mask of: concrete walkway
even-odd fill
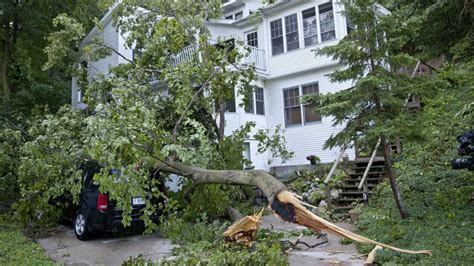
[[[328,243],[322,245],[311,249],[303,245],[298,245],[298,249],[294,249],[289,252],[288,260],[290,264],[295,266],[314,265],[363,265],[365,260],[364,258],[358,258],[358,253],[355,244],[346,245],[342,245],[339,237],[328,233]],[[305,229],[305,227],[286,222],[271,215],[263,217],[262,226],[264,228],[272,228],[275,230],[282,230],[284,231]],[[301,240],[311,245],[321,242],[322,241],[315,236],[306,236],[301,238]],[[337,225],[349,230],[354,230],[353,225],[345,223],[337,223]],[[295,238],[290,240],[296,240],[296,236]]]
[[[81,241],[77,239],[72,228],[60,226],[51,236],[37,240],[51,259],[63,265],[120,265],[131,257],[136,257],[141,253],[144,259],[155,261],[161,258],[171,256],[173,246],[170,240],[161,237],[157,234],[148,236],[142,235],[136,235],[117,238],[99,238],[87,241]]]

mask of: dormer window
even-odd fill
[[[236,13],[235,12],[234,19],[234,20],[238,20],[243,18],[243,11],[241,11]]]
[[[230,14],[228,14],[228,15],[224,17],[227,20],[239,20],[243,18],[243,12],[241,9],[240,11]]]

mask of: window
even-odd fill
[[[319,88],[318,83],[313,83],[283,90],[284,104],[285,118],[285,122],[286,126],[301,125],[303,120],[305,125],[306,124],[314,122],[321,121],[321,115],[315,112],[314,113],[315,107],[313,104],[301,104],[300,99],[300,95],[308,95],[315,94],[319,93]]]
[[[286,16],[285,19],[286,40],[287,46],[287,51],[289,51],[294,50],[299,48],[298,24],[297,18],[297,14],[291,14],[293,15]]]
[[[225,105],[225,112],[231,112],[235,113],[236,111],[235,98],[231,99],[233,100],[228,101]]]
[[[250,143],[246,142],[244,142],[243,145],[243,149],[242,154],[245,160],[244,163],[244,169],[247,170],[252,169],[251,152],[250,147]]]
[[[322,42],[330,40],[335,39],[335,29],[334,18],[332,2],[330,2],[320,5],[319,6],[319,18],[321,34],[321,40]]]
[[[242,11],[235,13],[234,18],[236,20],[238,20],[242,18],[243,16],[243,11]]]
[[[256,110],[256,114],[264,115],[265,114],[264,99],[264,92],[263,88],[259,87],[257,87],[255,91],[255,100]]]
[[[245,112],[248,113],[252,113],[253,115],[254,111],[254,94],[253,92],[249,94],[249,101],[246,105],[245,108]]]
[[[271,22],[270,23],[271,39],[272,51],[272,55],[276,55],[284,52],[283,34],[283,30],[282,23],[281,19],[279,19]]]
[[[300,100],[299,87],[294,87],[296,88],[292,88],[284,90],[284,100],[285,122],[286,126],[296,125],[301,124],[301,113]]]
[[[304,120],[305,124],[308,123],[319,121],[321,121],[321,117],[320,114],[316,113],[315,110],[315,105],[313,104],[305,104],[304,106],[303,104],[304,112]],[[302,86],[303,96],[315,94],[319,94],[319,88],[318,83],[314,83],[312,84],[304,85]]]
[[[249,101],[247,105],[245,107],[245,112],[254,114],[253,113],[261,115],[265,115],[264,98],[264,92],[263,88],[259,87],[256,87],[254,91],[249,96]]]
[[[233,15],[232,14],[224,17],[226,18],[224,19],[228,20],[232,20],[233,19]]]
[[[316,12],[314,7],[313,7],[302,12],[303,23],[303,27],[304,41],[305,46],[309,46],[318,43],[317,28]]]
[[[254,32],[248,33],[246,36],[246,41],[248,46],[250,46],[258,48],[258,36],[256,31]]]

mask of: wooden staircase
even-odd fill
[[[330,208],[333,212],[348,216],[348,211],[353,208],[353,203],[360,203],[367,202],[370,197],[371,190],[384,179],[386,173],[384,159],[382,156],[376,156],[373,161],[366,178],[361,189],[358,188],[371,157],[360,157],[355,159],[351,168],[348,176],[343,183],[338,189],[343,190],[339,194],[338,198],[331,201]]]

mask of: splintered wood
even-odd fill
[[[246,216],[233,224],[224,232],[224,239],[227,244],[236,243],[241,244],[246,246],[250,246],[258,231],[260,227],[261,220],[263,209],[260,213],[256,215]]]
[[[377,245],[397,252],[413,254],[427,254],[431,255],[431,251],[427,250],[421,250],[417,251],[402,249],[398,248],[372,240],[342,228],[316,215],[305,208],[300,200],[292,193],[288,191],[281,191],[277,196],[277,200],[275,200],[271,206],[274,214],[287,221],[299,224],[307,227],[317,232],[324,231],[362,243]]]

